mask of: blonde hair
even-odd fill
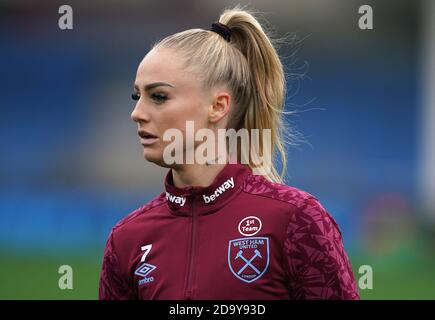
[[[243,128],[251,132],[251,129],[258,129],[260,133],[259,138],[259,144],[260,150],[272,150],[272,155],[258,167],[256,159],[249,158],[249,167],[253,168],[269,180],[275,182],[283,183],[286,167],[285,138],[286,130],[283,119],[286,85],[285,75],[281,61],[271,40],[255,17],[252,11],[237,6],[231,9],[224,10],[219,19],[220,23],[224,24],[231,29],[231,39],[228,43],[223,37],[213,31],[200,29],[191,29],[171,35],[154,44],[152,48],[166,48],[173,49],[184,58],[184,67],[196,73],[206,89],[219,85],[226,85],[232,94],[233,104],[227,127],[237,130]],[[282,169],[279,175],[274,161],[278,152],[282,163]],[[263,140],[262,129],[270,129],[270,139]]]

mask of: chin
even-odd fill
[[[165,167],[169,169],[170,165],[166,164],[163,159],[163,156],[162,152],[160,152],[152,150],[146,150],[145,148],[144,153],[144,157],[147,161],[155,164],[161,167]]]

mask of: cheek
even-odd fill
[[[166,110],[159,115],[159,120],[157,124],[160,130],[172,129],[177,129],[184,133],[186,132],[187,121],[193,121],[194,125],[194,130],[196,131],[207,126],[208,117],[207,112],[207,107],[197,102],[184,101],[180,101],[176,106],[170,109]]]

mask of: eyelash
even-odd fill
[[[157,104],[160,104],[166,101],[168,97],[163,94],[157,93],[153,93],[152,92],[151,97]],[[140,99],[140,95],[137,93],[133,93],[132,95],[132,99],[136,101]]]

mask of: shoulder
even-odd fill
[[[161,193],[151,200],[145,204],[133,211],[129,214],[117,222],[113,228],[112,229],[112,233],[119,230],[124,228],[124,227],[134,223],[137,218],[145,214],[150,212],[153,209],[162,205],[166,203],[166,198],[164,193]]]
[[[307,200],[312,199],[317,199],[311,194],[303,190],[290,186],[283,184],[270,181],[264,177],[260,175],[254,175],[252,174],[247,177],[244,187],[243,186],[243,191],[250,194],[267,198],[277,201],[285,202],[299,208],[306,204]]]
[[[292,207],[291,214],[289,222],[288,231],[302,229],[320,229],[321,233],[336,232],[341,236],[341,232],[335,220],[316,197],[310,193],[295,187],[270,181],[264,177],[259,175],[249,175],[243,188],[244,192],[254,195],[270,199],[272,201],[279,201],[287,204]]]

